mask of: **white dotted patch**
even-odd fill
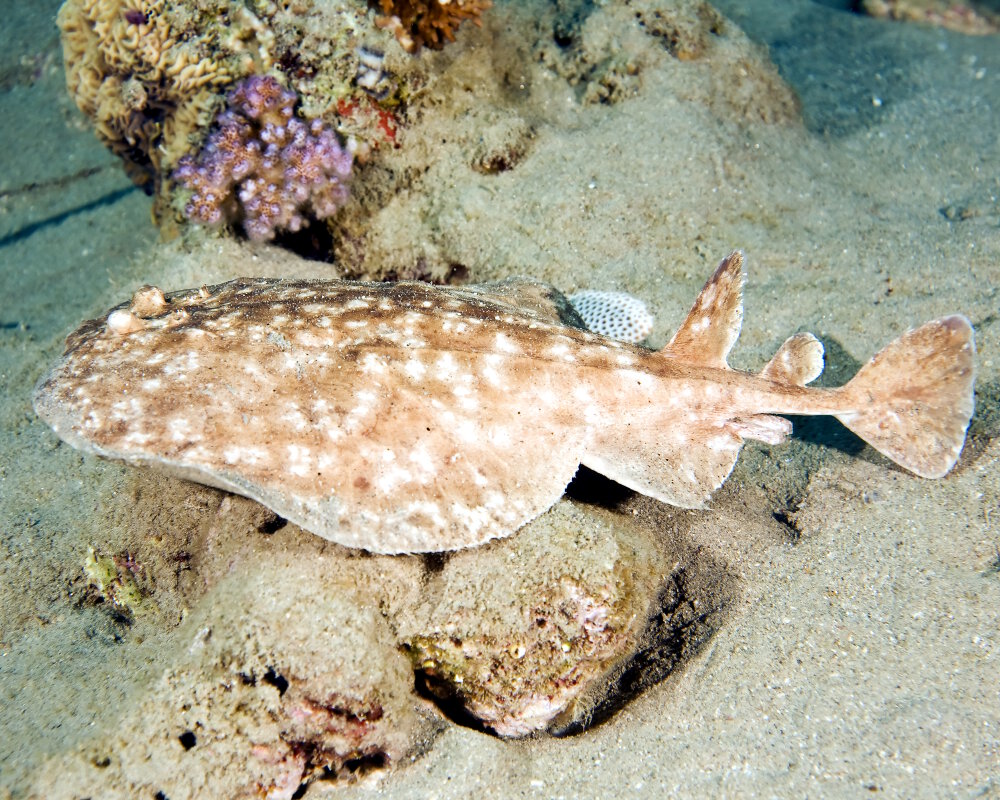
[[[631,343],[642,342],[651,332],[654,320],[644,303],[628,293],[585,290],[571,295],[567,298],[584,322],[589,330],[616,340]]]

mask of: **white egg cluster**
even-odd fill
[[[652,330],[654,320],[644,303],[640,299],[623,292],[584,290],[568,296],[569,301],[591,331],[626,343],[638,343],[644,340]]]

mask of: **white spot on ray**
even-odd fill
[[[309,448],[296,444],[289,444],[287,448],[288,458],[288,464],[287,468],[289,473],[299,476],[305,476],[310,471],[311,461]]]
[[[299,409],[296,403],[289,403],[289,411],[281,417],[282,419],[290,423],[295,430],[300,431],[304,429],[307,425],[307,419]]]
[[[574,400],[579,403],[593,403],[593,396],[590,388],[582,384],[576,384],[571,391],[571,395]]]
[[[214,453],[210,451],[203,445],[198,445],[188,449],[186,452],[187,456],[191,461],[203,463],[214,463],[215,461]]]
[[[415,358],[411,358],[405,364],[404,369],[407,375],[414,380],[420,380],[426,372],[426,366],[420,361]]]
[[[374,484],[376,489],[385,494],[390,494],[402,484],[412,482],[412,474],[408,469],[393,464],[393,465],[383,468],[375,479]]]
[[[266,460],[269,458],[269,452],[263,448],[254,446],[245,446],[233,445],[226,448],[224,452],[224,457],[227,463],[235,464],[241,462],[251,466]]]
[[[554,359],[572,362],[576,360],[569,347],[565,343],[559,342],[549,348],[547,352],[548,356]]]
[[[167,429],[171,439],[176,442],[185,441],[189,440],[191,427],[189,419],[182,417],[175,417],[167,423]]]
[[[381,375],[385,373],[386,369],[386,365],[384,360],[374,353],[367,353],[361,360],[361,369],[364,373]]]
[[[174,357],[171,361],[163,366],[163,373],[167,375],[173,375],[179,380],[183,380],[186,372],[194,370],[199,367],[198,353],[192,350]]]
[[[439,505],[436,502],[421,500],[410,501],[406,508],[406,512],[407,516],[421,515],[430,517],[434,526],[441,528],[446,526],[447,522],[441,513]],[[418,535],[421,532],[417,531]]]
[[[493,386],[500,386],[502,382],[498,371],[487,363],[481,370],[482,377]]]
[[[521,349],[510,337],[503,333],[497,333],[494,342],[494,350],[499,353],[516,354],[520,353]]]
[[[462,377],[465,382],[454,386],[452,390],[462,408],[466,410],[473,410],[479,407],[479,402],[474,392],[467,383],[471,376],[465,375]]]
[[[507,427],[501,426],[494,426],[489,430],[488,437],[491,444],[499,448],[507,448],[511,446],[512,442],[510,431]]]
[[[470,507],[466,505],[458,503],[453,503],[450,509],[451,516],[468,529],[472,536],[477,537],[480,531],[490,520],[490,515],[486,508],[482,507]]]
[[[419,443],[410,453],[408,460],[416,466],[419,471],[417,475],[417,480],[422,483],[426,483],[438,473],[438,466],[435,460],[430,454],[425,445]]]
[[[376,394],[369,390],[361,390],[355,393],[356,406],[344,417],[343,428],[350,433],[356,431],[360,426],[362,419],[368,415],[373,410],[376,399]]]
[[[134,445],[144,445],[155,438],[153,435],[146,432],[136,430],[128,433],[124,438],[124,442]]]
[[[345,432],[335,420],[328,416],[322,416],[317,420],[316,425],[319,429],[325,431],[327,438],[330,442],[339,442],[344,438]]]
[[[451,353],[444,353],[438,359],[435,365],[436,376],[440,381],[449,382],[455,380],[457,375],[458,365]]]
[[[464,418],[457,421],[454,427],[455,435],[463,442],[469,444],[476,442],[479,436],[479,428],[472,419]]]
[[[717,435],[708,439],[706,443],[707,447],[712,450],[717,452],[721,451],[730,450],[733,448],[733,442],[731,437],[727,435]]]

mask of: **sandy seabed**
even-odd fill
[[[723,623],[676,669],[600,724],[573,736],[506,741],[451,722],[441,725],[413,763],[342,786],[318,782],[305,795],[408,798],[521,797],[1000,797],[1000,439],[998,336],[1000,251],[1000,41],[863,18],[825,3],[716,3],[754,45],[736,43],[724,65],[688,74],[682,62],[652,62],[623,98],[610,105],[580,103],[580,93],[555,74],[510,103],[532,127],[530,146],[515,167],[495,176],[441,166],[427,197],[401,199],[376,218],[385,252],[406,252],[404,235],[433,236],[432,250],[465,265],[476,281],[527,273],[561,287],[623,288],[644,299],[658,317],[650,345],[663,346],[717,260],[735,246],[746,250],[749,269],[744,327],[733,366],[758,370],[791,332],[811,330],[826,344],[829,380],[837,384],[898,333],[928,319],[959,311],[973,321],[978,347],[977,408],[963,457],[944,481],[920,481],[832,426],[806,426],[783,448],[749,447],[708,512],[674,512],[633,497],[627,512],[663,521],[691,557],[725,565],[727,608]],[[125,738],[142,727],[144,687],[156,677],[161,635],[153,624],[120,625],[107,610],[81,601],[87,549],[122,534],[137,478],[127,469],[64,448],[31,411],[31,389],[76,324],[124,300],[143,282],[183,288],[259,269],[205,243],[189,251],[158,243],[147,197],[132,187],[65,96],[54,19],[57,2],[6,11],[0,62],[0,375],[0,797],[45,796],[80,749],[106,730]],[[517,15],[499,3],[493,20],[455,48],[501,47],[517,33]],[[741,70],[736,51],[773,63],[781,80]],[[306,640],[324,621],[298,618],[287,635]],[[188,769],[180,746],[156,768],[166,773]],[[333,276],[331,265],[315,265],[316,275]],[[162,500],[185,496],[173,485]],[[288,260],[288,273],[311,269]]]

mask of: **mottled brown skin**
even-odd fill
[[[420,283],[377,284],[264,279],[242,280],[167,296],[148,286],[102,320],[89,321],[68,338],[65,356],[36,389],[36,411],[73,446],[245,494],[328,539],[377,552],[437,551],[471,546],[516,530],[555,503],[581,463],[647,495],[681,506],[700,507],[729,474],[745,438],[781,442],[792,425],[777,414],[834,414],[882,451],[919,475],[942,476],[958,457],[972,408],[972,333],[964,318],[950,317],[923,326],[885,349],[844,388],[804,389],[822,368],[822,347],[807,333],[790,338],[759,376],[733,371],[725,363],[741,322],[742,255],[735,253],[720,264],[672,342],[659,353],[623,344],[573,326],[579,322],[555,289],[525,280],[478,287],[442,288]]]

